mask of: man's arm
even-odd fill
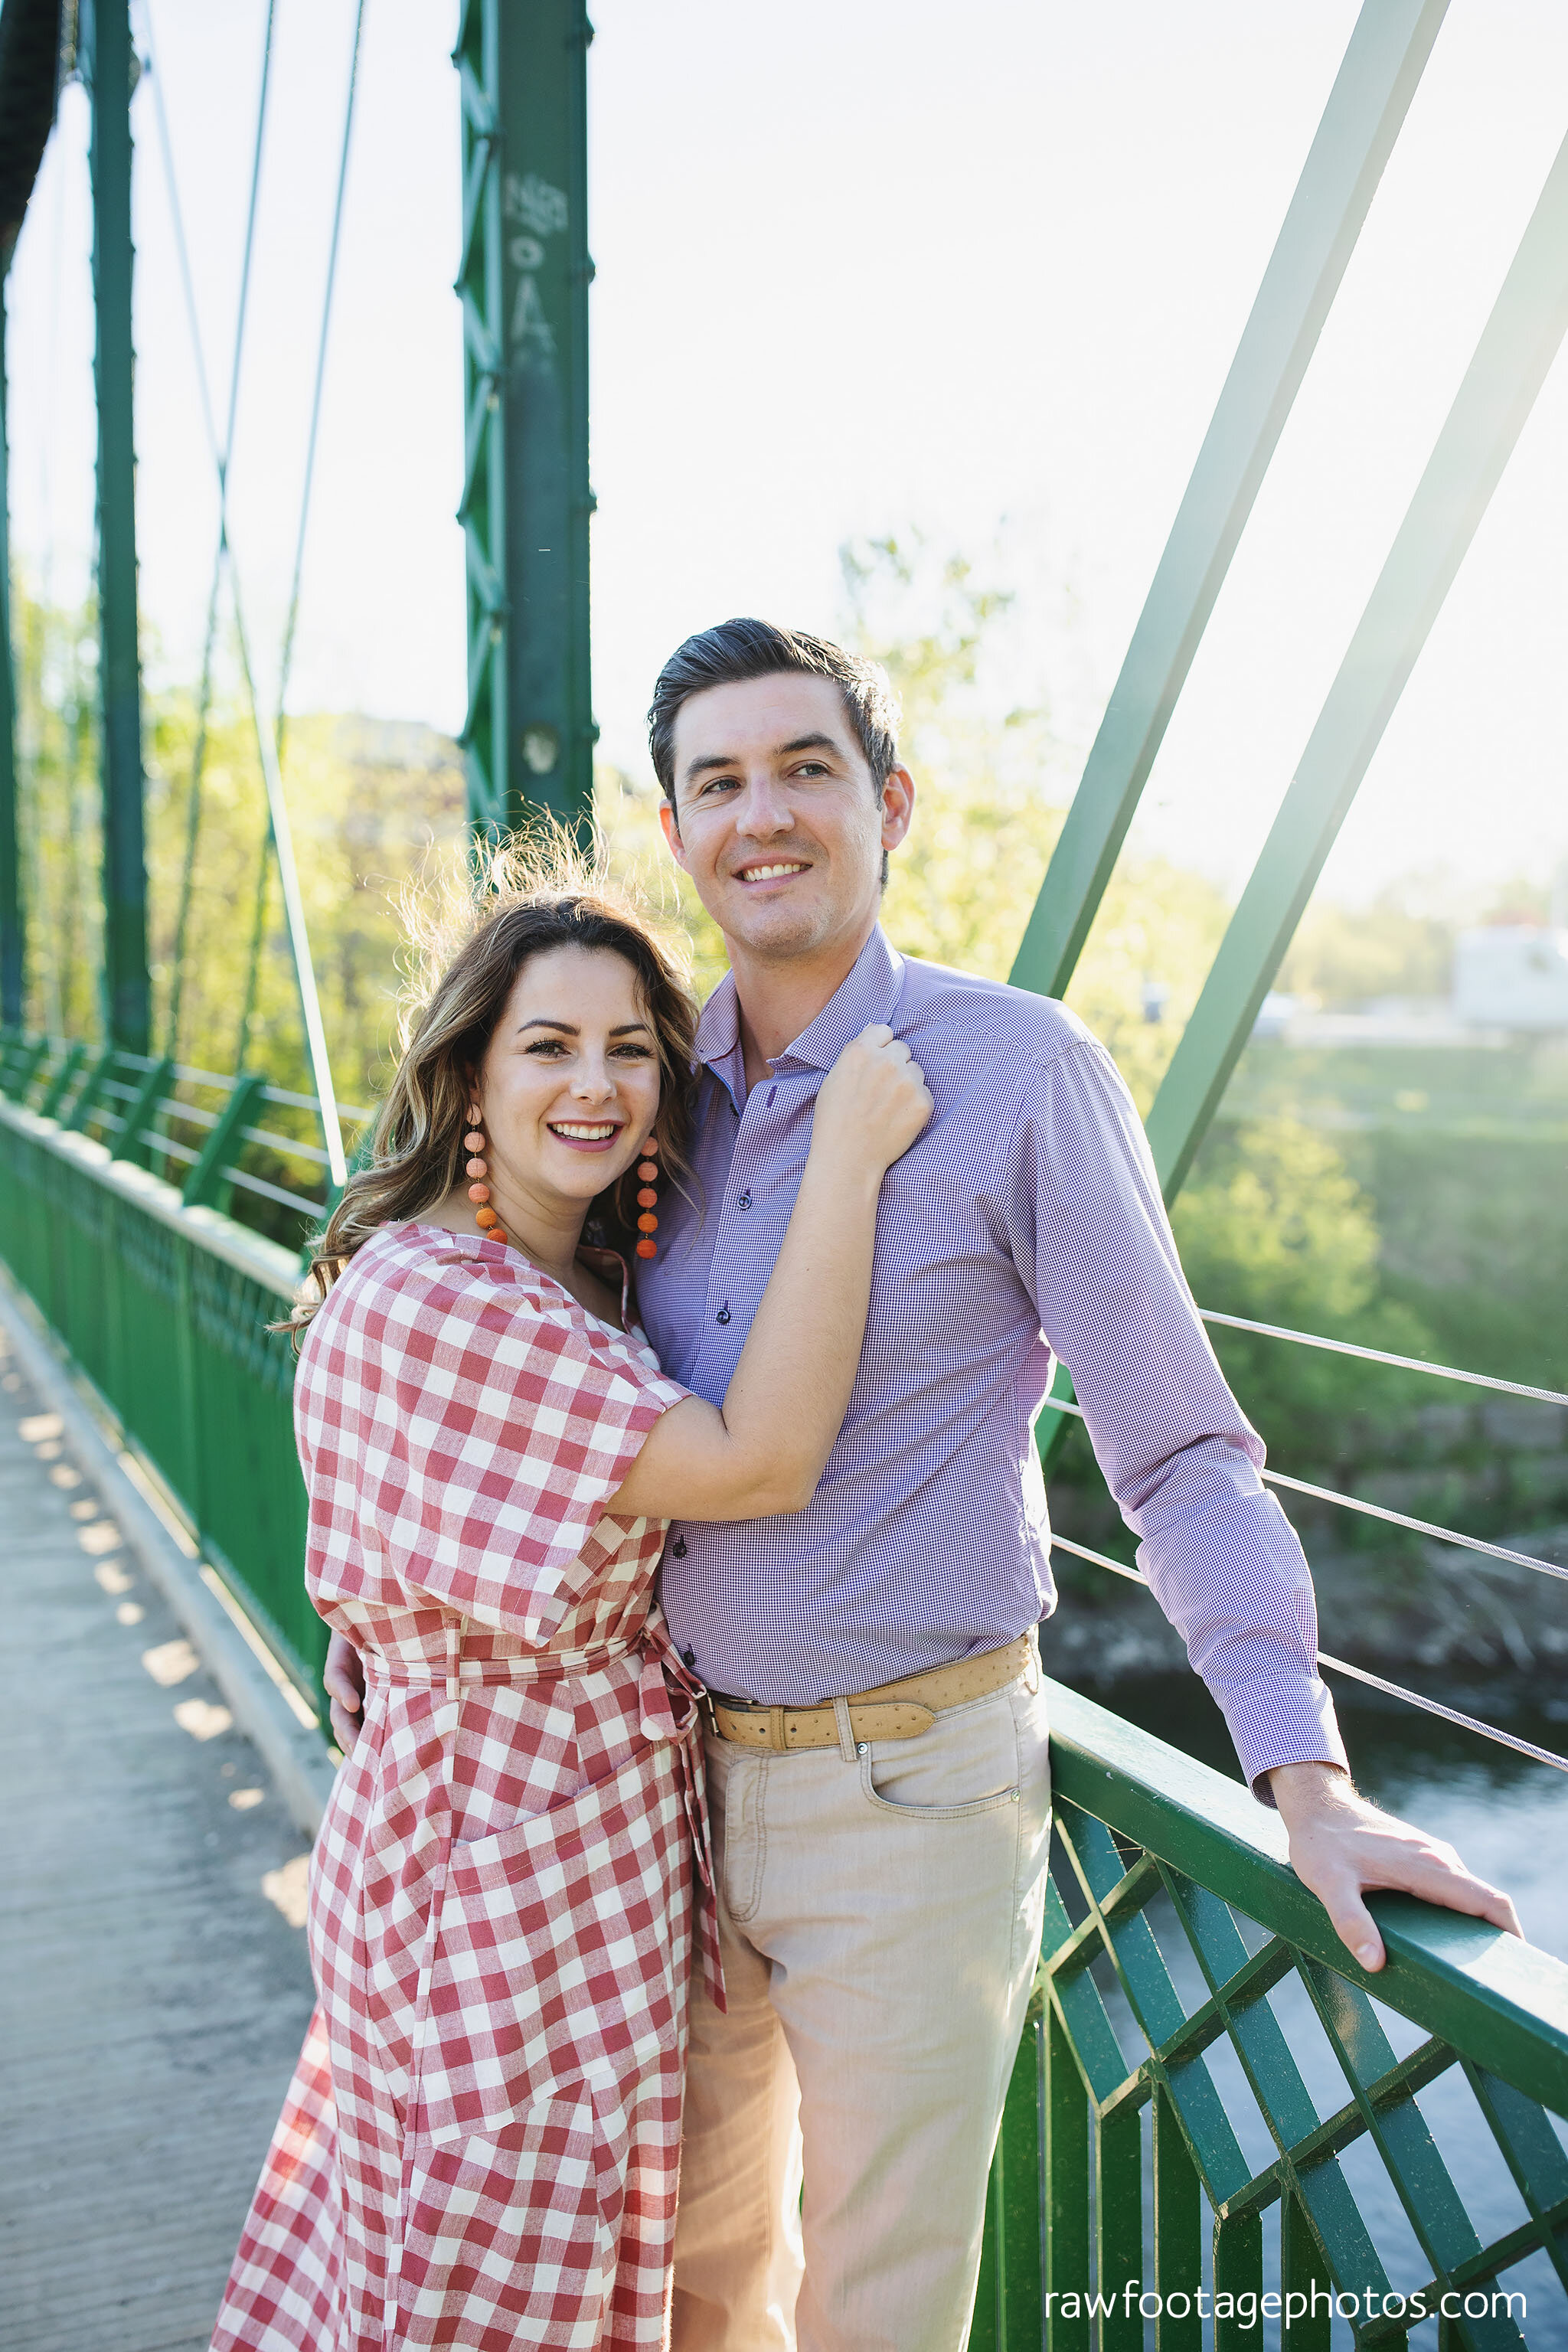
[[[1289,1836],[1291,1866],[1324,1905],[1338,1934],[1365,1968],[1383,1966],[1383,1943],[1361,1897],[1369,1888],[1397,1887],[1520,1933],[1511,1902],[1467,1871],[1453,1850],[1371,1806],[1354,1791],[1331,1696],[1317,1672],[1317,1612],[1309,1569],[1293,1529],[1259,1476],[1265,1451],[1226,1386],[1184,1277],[1137,1110],[1104,1048],[1086,1038],[1043,1064],[1035,1076],[1014,1142],[1008,1222],[1014,1258],[1035,1299],[1047,1342],[1071,1372],[1095,1452],[1126,1521],[1140,1537],[1139,1564],[1226,1717],[1246,1776],[1261,1801],[1278,1805]]]

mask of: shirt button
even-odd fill
[[[731,1311],[727,1302],[718,1312],[715,1318],[717,1323],[721,1326],[726,1326],[731,1321]]]
[[[749,1190],[745,1190],[738,1196],[737,1206],[742,1212],[750,1210],[752,1204],[752,1197]]]
[[[684,1536],[677,1538],[671,1549],[673,1556],[679,1558],[686,1558],[688,1548]]]
[[[682,1653],[683,1659],[689,1668],[695,1669],[696,1661],[694,1648],[689,1645]]]

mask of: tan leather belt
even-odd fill
[[[1026,1633],[1006,1646],[852,1696],[846,1701],[856,1742],[910,1739],[931,1728],[938,1714],[1001,1690],[1026,1673],[1034,1656],[1034,1635]],[[772,1707],[731,1700],[710,1692],[708,1705],[713,1725],[722,1738],[751,1748],[783,1752],[839,1745],[841,1732],[833,1702],[800,1708]]]

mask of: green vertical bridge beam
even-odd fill
[[[1446,12],[1447,0],[1367,0],[1359,16],[1010,974],[1014,985],[1061,996],[1072,974],[1213,608]]]
[[[148,959],[134,494],[132,197],[131,101],[132,58],[128,0],[81,0],[79,52],[89,78],[98,445],[99,584],[102,739],[104,939],[103,997],[107,1038],[125,1051],[144,1056],[150,1049],[151,1014]]]
[[[584,832],[591,823],[594,742],[589,658],[588,288],[593,273],[586,245],[586,50],[593,33],[581,0],[465,0],[454,57],[460,80],[463,191],[462,250],[457,286],[463,306],[466,416],[464,487],[458,510],[466,544],[468,687],[465,729],[470,824],[481,835],[509,831],[542,811]]]
[[[1559,152],[1442,430],[1150,1113],[1146,1130],[1167,1199],[1179,1188],[1236,1065],[1322,866],[1487,508],[1568,327],[1568,144]]]
[[[8,519],[8,445],[6,425],[6,317],[5,268],[10,255],[0,256],[0,1027],[19,1029],[23,1024],[25,1002],[25,905],[22,887],[18,824],[15,675],[10,606]]]

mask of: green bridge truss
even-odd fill
[[[1442,2347],[1568,2345],[1568,1968],[1490,1929],[1400,1897],[1373,1898],[1390,1961],[1375,1980],[1359,1973],[1286,1864],[1279,1823],[1241,1788],[1061,1686],[1052,1685],[1057,1836],[1045,1948],[993,2172],[973,2351],[1294,2348],[1437,2339]],[[8,261],[66,69],[82,72],[93,106],[106,946],[98,1043],[28,1032],[8,626],[0,644],[0,1258],[109,1426],[306,1693],[314,1694],[324,1640],[300,1579],[304,1507],[291,1438],[289,1350],[268,1332],[298,1280],[298,1257],[242,1222],[247,1201],[295,1213],[301,1234],[342,1179],[342,1150],[289,849],[280,731],[258,728],[317,1095],[184,1068],[148,1034],[129,328],[132,53],[126,0],[0,0],[0,258]],[[477,831],[509,827],[538,807],[581,824],[592,808],[589,671],[585,17],[580,0],[464,0],[455,58],[461,89],[465,374],[469,814]],[[1445,14],[1446,0],[1366,0],[1291,202],[1018,953],[1015,982],[1057,995],[1068,984],[1199,643]],[[1150,1115],[1149,1133],[1167,1197],[1181,1184],[1330,849],[1568,326],[1568,146],[1554,165]]]

